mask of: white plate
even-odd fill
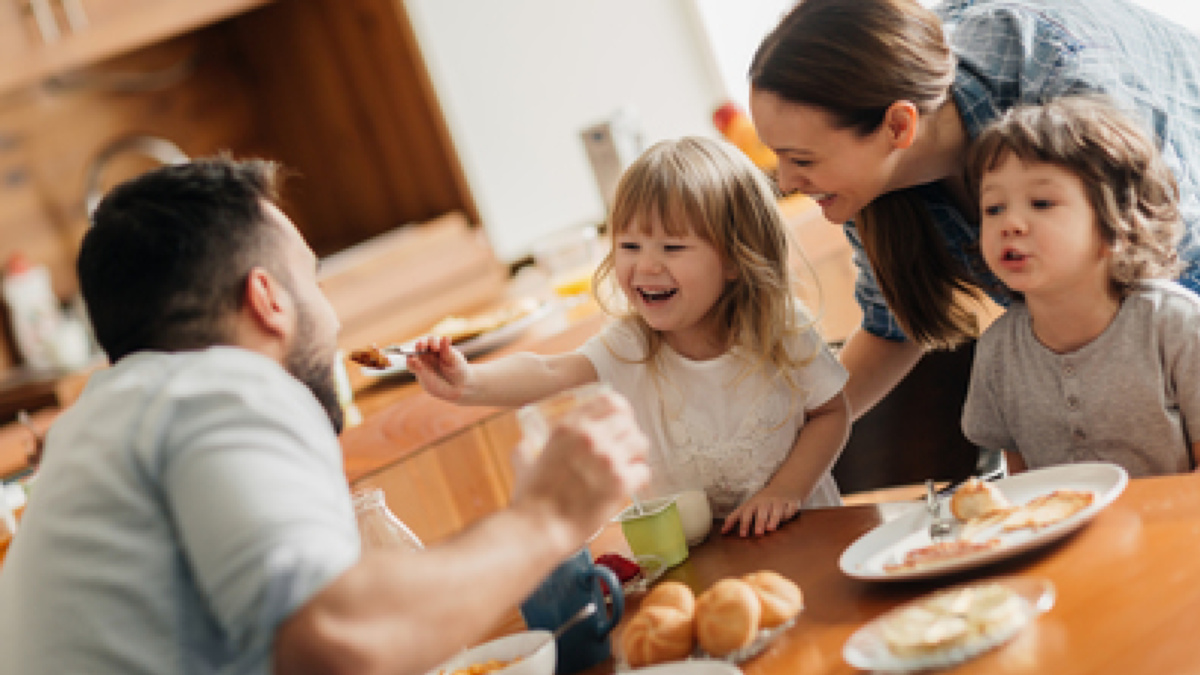
[[[684,660],[661,664],[632,671],[622,655],[618,654],[614,656],[615,666],[614,671],[623,675],[647,674],[664,675],[668,673],[712,673],[741,672],[737,666],[758,656],[774,643],[779,637],[793,627],[799,619],[798,615],[779,625],[772,628],[763,628],[748,646],[734,651],[722,657],[718,657],[707,654],[698,644],[694,647],[692,655]],[[656,670],[669,666],[696,668],[696,670]],[[698,664],[711,664],[711,670],[702,670]]]
[[[847,663],[856,668],[884,672],[905,672],[948,667],[975,657],[1010,640],[1039,615],[1049,610],[1055,602],[1055,591],[1052,583],[1047,580],[1016,577],[979,582],[963,585],[937,592],[944,593],[975,585],[1002,584],[1014,591],[1020,600],[1021,613],[1020,620],[1011,625],[984,636],[977,637],[964,644],[918,655],[900,655],[892,653],[883,634],[883,626],[887,621],[914,604],[926,601],[934,594],[920,598],[887,612],[861,628],[847,640],[843,649],[843,656]]]
[[[1011,503],[1019,505],[1055,490],[1091,491],[1094,495],[1093,504],[1062,521],[1038,530],[1025,529],[993,535],[1001,542],[994,548],[915,568],[886,572],[885,565],[900,562],[908,551],[931,544],[928,529],[930,518],[924,508],[915,509],[896,519],[882,524],[863,535],[848,547],[840,557],[839,566],[845,574],[858,579],[876,581],[891,581],[932,578],[985,565],[1058,540],[1082,526],[1093,518],[1123,491],[1128,481],[1128,474],[1119,466],[1107,463],[1078,463],[1028,471],[993,482]]]
[[[512,342],[536,322],[547,316],[556,306],[551,302],[543,302],[537,308],[519,319],[455,345],[467,358],[475,357],[508,344]],[[408,372],[405,355],[387,354],[392,365],[387,368],[360,367],[363,374],[372,377],[388,377]],[[403,348],[414,345],[415,339],[402,344]]]

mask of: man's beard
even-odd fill
[[[335,432],[340,435],[344,425],[344,413],[338,398],[333,367],[334,350],[325,348],[314,341],[315,322],[306,305],[299,303],[296,333],[284,360],[284,368],[302,383],[307,386],[325,410]]]

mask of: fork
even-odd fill
[[[412,347],[397,345],[388,345],[379,349],[386,354],[394,354],[404,356],[419,356],[428,352],[428,350],[418,350]]]
[[[941,501],[935,489],[933,480],[929,478],[926,482],[925,504],[931,519],[929,530],[930,539],[935,542],[943,541],[950,536],[953,528],[953,520],[941,517]]]

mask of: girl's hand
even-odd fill
[[[457,402],[462,399],[470,383],[472,367],[460,351],[453,347],[450,337],[420,337],[413,346],[420,354],[407,357],[407,367],[415,376],[423,388],[431,395],[452,402]]]
[[[749,535],[752,529],[755,536],[760,536],[778,529],[779,525],[796,515],[799,510],[799,500],[781,495],[770,494],[763,489],[742,504],[726,518],[722,528],[722,534],[728,533],[736,527],[740,536],[745,537]]]

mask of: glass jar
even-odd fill
[[[373,550],[399,548],[412,551],[418,551],[424,548],[420,540],[387,506],[382,488],[368,487],[356,491],[353,495],[353,503],[362,545],[364,550]]]

